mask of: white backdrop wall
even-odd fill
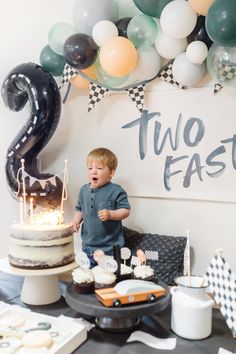
[[[185,91],[180,91],[166,84],[157,81],[148,87],[145,97],[145,107],[151,112],[161,112],[160,121],[164,130],[170,127],[174,130],[178,116],[182,113],[183,127],[189,117],[198,117],[204,122],[205,128],[204,141],[194,150],[187,150],[181,139],[178,152],[173,152],[167,144],[160,157],[153,153],[153,136],[154,122],[150,123],[147,138],[147,150],[145,158],[141,161],[139,154],[138,126],[131,129],[121,129],[124,125],[140,117],[138,110],[125,93],[107,95],[88,115],[87,110],[89,92],[73,89],[65,105],[63,105],[59,126],[40,156],[43,171],[55,174],[63,169],[65,159],[68,159],[69,172],[68,199],[66,206],[66,219],[71,221],[78,188],[86,181],[86,156],[90,149],[99,146],[105,146],[112,149],[118,155],[119,165],[114,181],[124,186],[128,193],[132,208],[132,213],[124,224],[129,227],[141,231],[174,235],[185,235],[188,228],[190,232],[192,255],[192,269],[195,274],[204,272],[217,248],[223,248],[225,258],[236,271],[235,245],[236,225],[235,221],[236,203],[236,195],[235,188],[236,172],[232,166],[232,148],[227,144],[226,153],[217,159],[223,161],[226,167],[223,174],[217,178],[211,178],[203,171],[203,182],[200,181],[196,174],[192,175],[190,188],[182,188],[183,173],[170,178],[171,191],[167,192],[163,186],[163,174],[166,156],[172,155],[176,157],[180,155],[197,153],[203,158],[202,165],[206,165],[205,159],[208,154],[220,145],[221,140],[232,137],[236,130],[235,125],[234,102],[235,90],[226,88],[217,96],[213,96],[212,83],[203,82],[200,87]],[[22,63],[32,62],[39,63],[40,50],[47,44],[47,37],[50,27],[57,22],[66,22],[72,24],[72,13],[74,1],[59,0],[55,1],[42,0],[38,2],[30,0],[19,1],[1,1],[0,22],[1,69],[0,74],[0,84],[12,69]],[[2,205],[0,215],[1,228],[0,241],[0,257],[6,256],[8,249],[8,239],[11,223],[19,219],[19,203],[11,197],[5,179],[4,165],[7,148],[29,117],[29,106],[25,107],[23,111],[16,113],[6,109],[1,98],[0,103],[1,128],[0,133],[0,189]],[[178,165],[174,169],[186,170],[187,165]]]

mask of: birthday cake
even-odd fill
[[[72,224],[67,223],[56,225],[33,225],[22,223],[16,223],[11,226],[11,231],[9,241],[9,253],[8,257],[10,265],[18,268],[27,269],[47,269],[66,265],[74,261],[73,231]]]

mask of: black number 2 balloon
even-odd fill
[[[48,142],[54,133],[59,121],[61,110],[61,102],[59,90],[54,78],[39,65],[32,63],[25,63],[14,68],[8,75],[4,81],[2,87],[2,97],[5,105],[13,111],[19,112],[29,100],[30,111],[30,115],[25,125],[20,131],[9,147],[7,152],[5,170],[10,191],[14,197],[22,195],[23,189],[22,180],[24,177],[24,187],[27,200],[32,196],[36,203],[44,206],[55,207],[59,205],[61,199],[62,187],[62,182],[59,177],[48,173],[42,173],[38,171],[37,160],[38,155],[43,148]],[[24,160],[25,174],[19,182],[19,171],[22,165],[22,160]]]

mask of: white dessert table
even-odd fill
[[[45,305],[53,303],[59,300],[61,296],[58,275],[72,270],[78,266],[76,262],[71,263],[65,266],[58,267],[49,269],[39,270],[31,270],[16,268],[11,266],[8,261],[8,257],[0,259],[0,270],[3,272],[24,277],[23,287],[21,293],[21,300],[25,303],[31,305]]]

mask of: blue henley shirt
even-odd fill
[[[79,193],[78,201],[75,207],[76,211],[81,211],[83,214],[83,220],[81,232],[82,241],[84,246],[89,246],[92,250],[101,249],[106,253],[112,253],[114,245],[124,246],[124,239],[122,225],[122,221],[116,220],[101,221],[98,216],[98,211],[103,209],[112,210],[116,210],[121,208],[130,209],[130,205],[128,201],[127,194],[120,185],[109,182],[100,188],[91,188],[89,184],[82,186]]]

